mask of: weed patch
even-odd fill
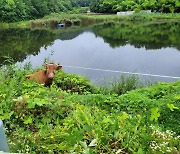
[[[114,93],[104,93],[97,86],[92,86],[86,78],[62,72],[57,72],[53,85],[49,88],[43,86],[25,79],[24,75],[34,71],[29,68],[21,69],[13,66],[9,66],[0,69],[0,117],[4,123],[10,149],[11,152],[22,153],[162,153],[177,153],[180,149],[180,122],[179,118],[180,110],[180,82],[170,83],[159,83],[149,87],[126,92],[121,95]],[[119,85],[124,86],[124,84]]]

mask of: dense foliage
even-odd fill
[[[86,6],[89,5],[89,0],[50,0],[52,1],[46,0],[40,0],[42,1],[36,0],[1,0],[0,3],[0,21],[6,22],[21,21],[30,19],[41,18],[46,15],[56,12],[56,13],[65,12],[72,9],[74,7]]]
[[[137,11],[144,10],[150,10],[158,12],[172,13],[177,12],[177,13],[180,12],[180,1],[178,0],[92,0],[90,7],[91,11],[101,13],[115,13],[119,11],[128,11],[133,10]]]
[[[0,73],[0,118],[4,122],[9,145],[11,152],[24,153],[89,153],[87,154],[96,153],[177,153],[180,149],[180,122],[179,118],[180,110],[180,82],[172,83],[160,83],[150,87],[132,91],[120,96],[114,93],[109,94],[105,94],[96,87],[92,86],[86,78],[61,72],[57,72],[55,81],[51,88],[47,88],[39,84],[25,80],[24,75],[36,70],[31,70],[28,65],[23,69],[19,69],[13,66],[5,67],[1,68]]]
[[[174,13],[179,13],[180,11],[180,1],[178,0],[50,0],[52,1],[46,0],[40,0],[42,1],[34,0],[1,0],[0,3],[0,21],[2,22],[6,22],[23,21],[25,20],[41,18],[52,13],[60,13],[64,12],[75,13],[84,13],[88,11],[90,6],[90,8],[91,12],[104,13],[115,13],[119,11],[126,11],[133,10],[137,11],[144,10],[151,10],[155,12]]]

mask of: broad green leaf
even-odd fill
[[[84,150],[84,154],[93,154],[92,150],[89,148],[88,148]]]
[[[27,117],[29,118],[25,120],[24,123],[25,124],[31,124],[33,121],[31,117]]]
[[[129,118],[129,115],[125,112],[123,112],[122,117],[124,120]]]
[[[174,98],[176,100],[180,100],[180,95],[175,95]]]
[[[34,108],[35,107],[35,103],[31,100],[28,100],[28,108]]]
[[[157,108],[152,108],[151,111],[151,115],[150,120],[153,121],[153,120],[157,121],[160,116],[159,109]]]
[[[174,104],[167,104],[167,107],[172,111],[174,111],[174,109],[179,109],[179,108],[174,106]]]
[[[66,143],[65,142],[61,142],[59,145],[59,149],[61,150],[65,150],[66,146]]]
[[[137,152],[137,154],[144,154],[144,152],[142,148],[139,148]]]
[[[43,104],[42,100],[38,98],[35,98],[34,100],[35,104],[39,105],[37,106],[42,106]]]
[[[105,123],[109,123],[113,124],[113,122],[110,118],[106,118],[101,122]]]

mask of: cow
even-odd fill
[[[56,71],[61,69],[62,67],[61,65],[57,65],[53,63],[48,63],[50,64],[46,64],[46,68],[45,70],[41,70],[33,74],[26,75],[26,78],[30,80],[34,80],[41,84],[44,84],[45,87],[50,87],[52,84],[54,77]]]

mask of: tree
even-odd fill
[[[145,10],[149,9],[153,11],[155,10],[155,11],[167,13],[172,13],[176,12],[179,13],[180,11],[180,1],[178,0],[92,0],[90,4],[90,7],[91,11],[95,12],[110,13],[116,13],[117,11],[121,11],[138,10]]]
[[[26,6],[24,2],[22,1],[24,0],[4,0],[0,2],[0,20],[3,21],[7,21],[11,22],[14,21],[23,20],[27,18]]]

